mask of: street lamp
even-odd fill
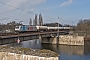
[[[58,17],[58,30],[57,35],[59,38],[59,19],[63,19]]]

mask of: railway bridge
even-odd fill
[[[3,44],[15,43],[19,38],[20,41],[24,41],[31,40],[40,39],[41,43],[48,43],[57,44],[58,42],[58,41],[57,37],[58,39],[57,34],[58,32],[58,35],[67,34],[66,31],[62,31],[56,32],[58,31],[54,31],[52,32],[41,32],[31,33],[27,33],[13,34],[8,34],[3,36],[2,34],[0,37],[0,42],[1,46]],[[55,40],[56,40],[56,41],[55,42]]]
[[[57,31],[59,32],[55,31],[51,32],[53,31],[49,32],[35,32],[27,33],[13,34],[8,35],[10,34],[8,34],[4,36],[0,36],[0,44],[8,44],[18,42],[18,43],[22,41],[32,40],[36,40],[39,39],[41,43],[47,43],[56,44],[60,44],[73,45],[84,45],[84,36],[72,35],[69,34],[65,31]]]

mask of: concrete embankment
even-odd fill
[[[80,36],[72,35],[61,35],[60,34],[59,39],[54,39],[53,43],[51,44],[58,44],[56,43],[60,44],[71,45],[84,45],[84,36]]]
[[[84,45],[84,37],[82,36],[77,36],[67,35],[65,36],[60,36],[59,43],[62,44],[75,45]]]
[[[5,46],[0,46],[0,60],[59,60],[58,57],[60,55],[52,51],[48,50],[38,50],[27,48],[16,48]]]

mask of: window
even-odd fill
[[[16,26],[16,28],[19,28],[19,26]]]

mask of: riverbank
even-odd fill
[[[14,60],[18,60],[16,59],[20,60],[24,59],[22,60],[29,60],[27,59],[33,60],[38,59],[36,60],[44,59],[50,60],[49,59],[53,60],[51,59],[58,60],[58,56],[60,55],[50,50],[44,50],[46,49],[41,50],[37,49],[26,48],[20,47],[22,48],[17,48],[6,46],[0,46],[0,60],[6,60],[4,59],[11,60],[12,60],[13,57]]]

